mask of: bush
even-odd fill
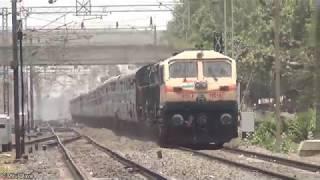
[[[280,150],[286,153],[291,152],[295,152],[298,147],[298,143],[309,138],[312,133],[315,129],[315,112],[311,110],[307,112],[299,113],[294,119],[290,120],[284,120],[282,125],[283,130]],[[252,135],[248,137],[250,143],[256,145],[260,146],[272,151],[276,150],[275,146],[276,138],[276,125],[274,115],[269,115],[256,121],[256,126],[255,131]]]
[[[282,141],[280,147],[280,151],[284,153],[292,152],[296,152],[298,148],[298,144],[294,142],[290,139],[291,138],[287,136],[286,133],[283,133],[282,136]]]
[[[250,138],[251,143],[257,145],[262,146],[270,150],[272,150],[275,143],[275,138],[276,126],[274,121],[273,118],[267,117],[268,118],[264,118],[262,121],[258,121],[258,122],[256,125],[256,130],[254,134]]]
[[[309,136],[314,132],[315,128],[315,111],[311,110],[310,110],[307,112],[300,113],[296,116],[298,117],[292,121],[288,123],[288,135],[293,142],[299,143],[304,140],[308,139]]]

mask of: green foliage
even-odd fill
[[[262,145],[266,148],[270,150],[272,149],[275,142],[275,126],[276,128],[274,121],[270,120],[266,120],[264,121],[258,125],[258,127],[253,135],[251,140],[252,144],[258,145]]]
[[[234,4],[234,42],[227,41],[228,47],[233,43],[235,48],[234,51],[234,58],[238,63],[238,76],[242,83],[241,86],[243,90],[251,79],[249,90],[249,95],[245,101],[247,105],[257,103],[258,98],[269,97],[273,97],[274,75],[273,68],[276,57],[274,52],[274,34],[273,0],[233,0]],[[314,77],[316,70],[312,68],[315,62],[313,46],[317,43],[320,36],[315,38],[315,33],[319,32],[320,26],[315,25],[320,18],[311,18],[316,17],[313,11],[313,0],[282,0],[281,8],[280,37],[280,57],[278,57],[281,61],[281,94],[288,97],[297,104],[297,108],[300,113],[306,111],[311,107],[315,99],[314,94]],[[224,8],[223,1],[219,0],[215,1],[211,0],[188,0],[174,8],[173,19],[168,25],[168,31],[167,36],[174,45],[182,46],[212,48],[213,36],[214,32],[224,32]],[[281,151],[288,152],[295,150],[300,141],[306,139],[314,129],[314,119],[313,112],[309,111],[304,113],[298,114],[296,118],[290,121],[286,119],[283,124],[284,131],[282,136],[283,142],[281,145]],[[275,143],[275,128],[274,117],[271,116],[257,123],[256,133],[249,137],[251,143],[263,146],[272,150]],[[229,29],[231,26],[231,13],[230,8],[226,11],[227,15],[227,22]],[[189,7],[187,2],[190,2],[190,27],[188,23],[188,11]],[[295,68],[291,63],[303,64],[303,68]],[[230,7],[230,0],[227,0],[227,7]],[[230,50],[227,55],[231,55]]]
[[[290,152],[294,152],[297,150],[298,144],[302,141],[310,138],[310,133],[311,135],[315,128],[315,112],[311,110],[310,111],[299,113],[294,119],[288,120],[283,121],[283,130],[281,147],[281,151],[286,153]],[[276,130],[276,126],[275,122],[274,115],[270,115],[258,120],[256,123],[255,132],[248,138],[250,143],[256,145],[261,146],[272,151],[275,150],[275,143],[276,135],[275,137]]]
[[[284,153],[295,152],[297,151],[298,146],[299,145],[291,140],[293,139],[290,139],[284,132],[282,135],[282,142],[280,146],[280,151]]]
[[[310,110],[307,112],[299,113],[296,119],[288,123],[288,134],[290,138],[293,141],[297,143],[298,143],[304,140],[308,139],[308,137],[315,129],[315,112],[311,110]]]
[[[276,137],[275,139],[276,133],[276,126],[274,118],[274,114],[269,114],[256,122],[255,132],[250,136],[249,135],[249,140],[251,144],[261,146],[269,150],[273,151],[275,149]],[[281,150],[285,152],[288,150],[286,149],[291,149],[288,147],[288,143],[282,143],[281,146]]]
[[[273,67],[275,58],[274,55],[274,42],[273,0],[262,1],[250,0],[233,0],[234,4],[234,33],[235,43],[234,57],[238,62],[238,75],[245,88],[252,74],[253,78],[249,90],[249,98],[246,103],[249,105],[255,103],[259,97],[273,97]],[[280,58],[282,66],[281,89],[283,95],[289,96],[288,92],[295,89],[300,94],[289,98],[294,101],[300,103],[299,107],[301,111],[307,109],[314,99],[312,94],[312,83],[313,71],[306,69],[294,69],[288,63],[295,62],[308,66],[313,64],[310,40],[314,39],[311,32],[312,28],[312,0],[282,0],[281,17],[280,48],[281,46]],[[213,36],[214,32],[224,32],[224,10],[223,1],[203,0],[190,0],[191,10],[191,15],[190,28],[188,25],[188,3],[184,3],[176,7],[173,14],[174,18],[168,25],[168,37],[173,44],[184,45],[193,47],[201,45],[205,48],[212,48]],[[230,8],[227,11],[227,25],[231,28],[231,13]],[[227,0],[228,7],[230,7],[230,0]],[[231,42],[227,42],[230,48]],[[227,55],[231,55],[230,50]]]

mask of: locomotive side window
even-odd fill
[[[150,71],[150,73],[149,77],[150,75],[149,83],[152,84],[159,84],[159,75],[158,68],[155,66],[154,65]]]
[[[171,78],[176,78],[193,77],[197,77],[197,62],[173,62],[169,67],[169,73]]]
[[[159,72],[159,76],[160,84],[163,84],[164,82],[164,67],[162,66],[160,66]]]
[[[203,64],[203,68],[204,76],[207,77],[231,77],[232,75],[232,68],[230,63],[226,61],[204,61]]]

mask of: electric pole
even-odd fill
[[[187,33],[186,37],[188,41],[189,38],[190,34],[189,35],[191,23],[191,0],[188,0],[188,6],[187,13],[188,19],[187,26],[186,35]]]
[[[227,55],[227,4],[226,0],[224,0],[224,54]]]
[[[18,57],[17,37],[17,2],[16,0],[12,0],[12,43],[13,59],[12,66],[13,70],[14,90],[14,110],[15,130],[15,134],[16,154],[16,159],[20,159],[21,157],[20,135],[20,127],[19,108],[19,76]]]
[[[24,88],[24,80],[23,63],[23,30],[22,32],[23,25],[22,20],[17,21],[19,22],[19,26],[18,31],[19,48],[20,66],[20,76],[21,94],[21,115],[22,113],[21,120],[22,123],[21,128],[21,137],[22,135],[21,144],[21,153],[24,154],[25,152],[25,148],[24,144],[25,138],[25,114],[24,107],[25,103],[24,98],[25,93]]]
[[[315,102],[316,109],[316,132],[315,134],[316,138],[320,138],[320,90],[319,92],[320,86],[320,73],[319,69],[320,65],[320,0],[318,0],[315,2],[316,10],[316,15],[314,19],[315,31],[315,64],[316,70],[315,75],[316,89],[315,94],[316,92],[316,99],[315,97],[316,103]]]
[[[274,6],[275,4],[274,13],[274,26],[275,36],[274,43],[275,50],[274,48],[275,54],[275,68],[274,66],[275,72],[275,93],[276,109],[275,107],[276,113],[276,148],[279,152],[280,149],[281,141],[282,123],[280,115],[280,75],[281,67],[280,58],[279,47],[280,49],[279,40],[279,36],[280,14],[280,0],[274,0]]]
[[[30,80],[30,90],[29,88],[30,94],[30,118],[28,122],[29,124],[30,129],[33,129],[34,127],[34,97],[33,93],[34,89],[33,83],[34,77],[34,73],[33,66],[31,63],[30,68],[30,72],[29,76]]]
[[[234,20],[233,22],[234,18],[234,12],[233,10],[234,6],[234,2],[235,1],[231,0],[231,44],[232,42],[231,47],[231,57],[234,58]]]

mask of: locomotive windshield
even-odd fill
[[[203,68],[204,76],[207,77],[218,77],[216,78],[223,77],[231,77],[232,75],[232,69],[231,64],[226,61],[206,61],[204,62],[203,63]]]
[[[178,78],[193,77],[197,77],[197,62],[174,62],[174,63],[170,65],[169,69],[170,73],[170,77],[173,78]]]

